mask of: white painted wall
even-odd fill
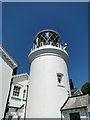
[[[27,86],[26,82],[28,81],[20,81],[22,82],[18,81],[20,82],[16,81],[18,82],[14,82],[12,86],[11,93],[9,101],[10,101],[10,105],[13,106],[19,107],[23,105],[25,102],[23,102],[22,98],[23,100],[23,91],[28,89],[27,88],[26,84]],[[12,95],[13,97],[13,92],[14,86],[20,86],[21,87],[19,96],[17,96],[19,97],[15,96],[16,98],[20,98],[21,100],[22,101],[16,100],[11,99]],[[19,78],[18,77],[18,79],[19,79]]]
[[[12,114],[13,118],[18,118],[19,115],[21,118],[24,118],[25,113],[25,109],[26,101],[25,102],[26,99],[26,95],[24,99],[23,101],[23,91],[26,90],[26,94],[27,96],[27,87],[29,80],[29,76],[27,75],[26,74],[27,73],[23,74],[21,74],[12,76],[13,80],[13,82],[10,95],[9,102],[10,103],[9,106],[17,107],[21,107],[24,103],[24,107],[21,109],[20,109],[16,112],[15,108],[9,108],[9,112],[7,113],[7,117],[6,117],[7,119],[10,114],[11,116]],[[14,86],[18,86],[21,87],[19,96],[14,96],[13,93]],[[12,99],[12,97],[16,98],[18,99]],[[19,97],[20,100],[18,100]]]
[[[30,85],[28,101],[27,114],[27,118],[59,118],[61,117],[60,108],[66,100],[68,96],[68,89],[70,92],[69,81],[67,67],[65,60],[68,59],[67,55],[59,48],[54,47],[55,46],[50,46],[45,46],[38,49],[30,53],[29,58],[29,63],[32,59],[33,60],[31,64],[30,73]],[[57,73],[62,73],[63,75],[61,85],[65,86],[65,88],[56,86],[58,85],[57,78]],[[63,56],[64,58],[64,59],[62,58]]]
[[[0,113],[1,115],[0,114],[0,119],[3,118],[6,105],[6,103],[7,99],[10,86],[10,83],[12,75],[13,70],[9,65],[7,62],[7,60],[6,62],[4,57],[4,59],[2,58],[1,57],[0,55],[0,77],[2,81],[2,100],[1,98],[2,102],[2,107],[0,107],[0,112],[1,112],[3,113]]]

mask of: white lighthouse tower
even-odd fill
[[[36,35],[33,48],[30,53],[28,57],[29,63],[31,65],[30,70],[30,85],[28,94],[27,111],[27,118],[60,118],[61,116],[60,109],[68,97],[71,93],[70,92],[69,80],[68,76],[67,65],[69,58],[67,52],[66,53],[67,44],[64,45],[66,46],[61,45],[60,41],[60,37],[58,33],[56,31],[50,30],[43,30]]]

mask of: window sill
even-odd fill
[[[21,101],[21,99],[13,96],[10,98],[16,100]]]
[[[25,102],[27,101],[25,99],[21,99]]]
[[[58,85],[56,86],[61,87],[65,88],[66,87],[62,85]]]

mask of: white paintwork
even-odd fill
[[[4,116],[4,115],[6,104],[7,99],[10,86],[10,83],[12,75],[13,69],[18,66],[15,62],[9,55],[10,54],[6,54],[8,53],[0,46],[0,79],[2,84],[1,84],[0,88],[1,92],[1,96],[0,101],[1,99],[2,103],[0,107],[0,118],[1,120]]]
[[[27,73],[23,73],[25,74],[20,74],[12,76],[13,80],[13,82],[10,94],[9,103],[10,103],[9,106],[17,107],[21,107],[24,103],[24,105],[21,110],[20,108],[17,112],[15,108],[9,108],[9,112],[7,113],[6,117],[7,119],[10,114],[11,116],[12,114],[13,118],[18,118],[19,115],[21,118],[24,118],[25,112],[26,101],[23,101],[23,91],[26,90],[25,96],[24,100],[26,100],[27,90],[27,86],[29,83],[29,77]],[[13,97],[13,92],[14,86],[20,86],[21,87],[19,96],[18,97],[14,96]],[[19,100],[12,99],[12,97],[18,98],[22,100],[19,101]]]
[[[72,113],[76,113],[79,112],[81,120],[85,119],[89,120],[88,109],[86,108],[82,108],[78,109],[66,110],[62,112],[62,118],[64,118],[64,120],[70,120],[70,115],[68,114]]]
[[[2,74],[1,72],[2,76],[2,80],[1,78],[2,82],[2,107],[0,111],[2,111],[2,118],[3,118],[5,110],[7,100],[10,86],[10,83],[12,75],[13,69],[5,62],[0,58],[0,62],[2,62]]]
[[[68,92],[67,92],[68,90],[71,96],[70,90],[68,74],[67,67],[68,60],[68,56],[67,52],[63,49],[54,46],[48,45],[37,48],[31,52],[29,55],[29,63],[31,64],[30,73],[30,86],[28,100],[27,114],[27,118],[60,118],[61,116],[60,109],[63,104],[66,100],[68,96]],[[64,86],[66,87],[59,87],[58,84],[57,77],[57,73],[61,73],[65,76],[62,77],[61,85]]]

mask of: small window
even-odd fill
[[[9,117],[8,115],[8,120],[12,120],[13,116],[11,114]]]
[[[23,98],[25,98],[26,90],[24,90],[23,93]]]
[[[19,96],[20,91],[20,87],[16,86],[14,86],[13,95],[15,96]]]
[[[57,78],[58,84],[61,84],[61,82],[63,74],[59,73],[57,73]]]

